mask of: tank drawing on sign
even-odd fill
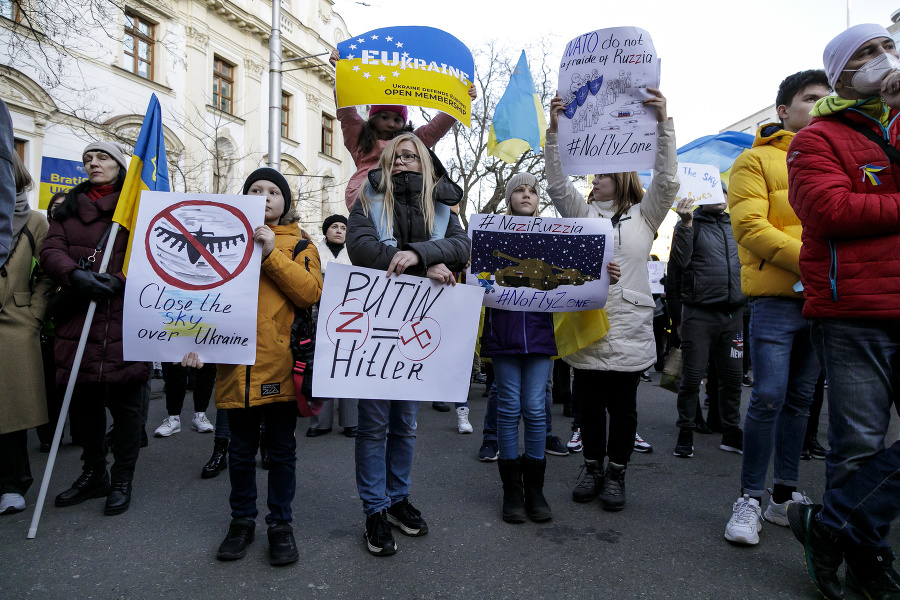
[[[495,284],[504,287],[528,287],[545,291],[556,289],[560,285],[582,285],[594,278],[581,274],[578,269],[564,269],[535,258],[519,259],[503,253],[498,250],[493,250],[493,256],[508,260],[516,264],[496,270],[494,274]]]

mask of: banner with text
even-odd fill
[[[565,312],[600,309],[606,304],[610,279],[606,267],[613,256],[613,228],[610,220],[598,218],[572,219],[479,214],[469,218],[469,235],[472,241],[472,258],[466,281],[483,289],[483,306],[516,311],[539,312]]]
[[[471,99],[467,92],[474,74],[474,60],[470,50],[458,39],[446,32],[435,28],[418,26],[398,26],[387,28],[377,29],[339,43],[337,47],[341,57],[336,66],[336,84],[337,104],[338,108],[365,104],[378,105],[383,104],[417,106],[443,111],[469,128],[471,117]]]
[[[313,396],[398,400],[464,402],[467,397],[480,314],[481,293],[472,287],[440,285],[428,279],[406,275],[386,277],[384,271],[330,263],[319,307],[314,367]]]
[[[684,198],[694,198],[693,205],[714,204],[727,202],[723,192],[718,167],[711,165],[683,163],[678,163],[678,174],[680,185],[673,207],[677,206]]]
[[[566,174],[577,175],[647,170],[653,168],[657,142],[657,121],[655,111],[644,107],[643,100],[651,97],[646,88],[659,88],[659,61],[649,32],[635,27],[615,27],[586,33],[568,42],[560,64],[558,90],[567,106],[559,121],[559,144],[562,167]]]
[[[179,362],[186,353],[195,352],[204,363],[253,365],[256,357],[257,306],[262,247],[253,242],[254,228],[263,223],[266,199],[262,196],[195,194],[144,191],[141,196],[136,226],[129,242],[132,246],[125,296],[123,335],[124,359],[132,361]]]
[[[42,157],[41,168],[41,174],[39,190],[39,208],[46,209],[52,196],[58,192],[66,192],[73,187],[88,179],[85,168],[81,161],[46,157]]]

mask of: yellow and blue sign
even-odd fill
[[[88,179],[85,168],[81,161],[46,157],[42,157],[39,197],[39,208],[46,209],[52,196],[58,192],[65,192]]]
[[[467,92],[474,73],[474,60],[468,48],[455,37],[439,29],[419,26],[399,26],[373,30],[337,44],[341,59],[337,63],[337,82],[336,86],[338,107],[372,104],[410,105],[440,110],[455,118],[468,127],[471,121],[471,100]]]

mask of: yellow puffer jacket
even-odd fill
[[[748,297],[761,296],[776,296],[802,299],[803,295],[793,291],[793,287],[800,279],[799,258],[801,246],[801,223],[788,202],[787,151],[794,134],[783,129],[777,124],[767,124],[759,128],[752,148],[743,152],[735,161],[731,169],[728,193],[728,202],[734,236],[738,244],[741,263],[741,285],[743,294]]]
[[[256,361],[253,366],[235,365],[218,365],[216,382],[215,405],[222,409],[245,408],[276,402],[295,402],[292,353],[290,347],[290,330],[295,314],[295,307],[306,308],[320,300],[323,282],[318,251],[311,242],[297,256],[293,256],[293,251],[302,238],[298,224],[270,226],[275,233],[275,249],[262,263],[257,314],[257,341]]]

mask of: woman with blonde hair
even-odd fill
[[[461,188],[447,178],[446,171],[437,159],[414,134],[404,133],[388,142],[379,159],[377,168],[368,172],[367,181],[351,211],[348,226],[347,247],[352,264],[386,271],[387,276],[406,274],[424,276],[442,284],[454,284],[454,272],[464,269],[470,253],[470,242],[455,216],[450,214],[450,206],[459,203],[463,196]],[[408,499],[419,403],[386,399],[360,399],[358,403],[358,424],[356,442],[356,475],[358,489],[367,519],[364,535],[369,553],[378,556],[393,555],[397,549],[388,524],[397,526],[407,536],[421,536],[428,532],[427,524]]]

